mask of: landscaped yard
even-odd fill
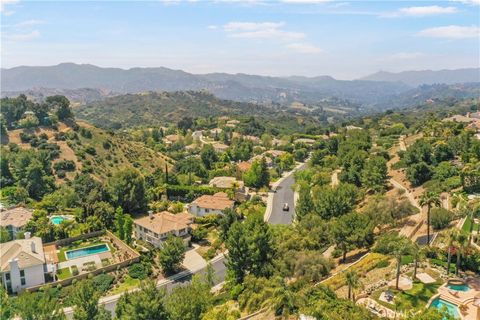
[[[467,232],[470,232],[470,228],[472,223],[472,220],[470,218],[466,218],[466,219],[462,227],[463,230]],[[479,225],[474,223],[473,230],[476,231],[478,230],[479,226]]]
[[[125,292],[136,287],[140,284],[141,279],[135,279],[131,277],[128,275],[126,275],[123,282],[121,284],[119,281],[119,286],[108,291],[108,295],[113,295]]]
[[[438,288],[441,286],[441,282],[437,281],[436,283],[429,284],[425,284],[419,281],[414,281],[412,289],[405,291],[398,291],[394,289],[390,288],[389,290],[393,292],[395,298],[394,300],[395,304],[390,304],[379,300],[380,295],[385,289],[374,292],[372,296],[376,301],[385,306],[392,309],[396,305],[398,310],[404,311],[413,310],[417,310],[425,307],[429,300],[433,295],[437,293]]]
[[[71,268],[62,268],[64,269],[59,269],[57,272],[57,276],[59,280],[63,280],[72,276],[70,269]]]

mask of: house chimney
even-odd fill
[[[24,235],[24,239],[30,239],[31,237],[31,232],[25,232]]]
[[[34,241],[32,241],[31,244],[31,251],[34,253],[36,253],[36,245]]]
[[[149,217],[151,219],[153,219],[153,211],[151,210],[148,211]]]

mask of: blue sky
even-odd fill
[[[330,75],[340,79],[353,79],[381,70],[392,71],[478,67],[480,62],[480,0],[432,1],[353,1],[297,0],[270,1],[264,0],[158,1],[36,1],[1,0],[1,65],[8,68],[21,65],[52,65],[64,62],[88,63],[106,67],[166,67],[196,73],[223,72],[282,76],[295,75],[317,76]]]

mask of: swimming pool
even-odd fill
[[[447,312],[451,315],[456,318],[460,318],[460,316],[458,306],[454,304],[444,300],[440,298],[435,298],[437,299],[434,299],[429,307],[430,308],[435,308],[440,310],[446,308]]]
[[[60,225],[62,221],[67,220],[64,217],[60,216],[52,216],[50,219],[53,224],[56,225]]]
[[[466,284],[457,285],[451,284],[447,284],[447,287],[452,290],[458,291],[462,291],[465,292],[470,290],[470,287]]]
[[[104,252],[109,251],[109,248],[107,244],[98,244],[100,245],[96,245],[89,247],[72,250],[65,252],[66,258],[69,259],[73,259],[83,257],[89,255],[96,254]]]

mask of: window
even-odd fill
[[[5,277],[6,281],[10,281],[10,273],[5,273]]]
[[[26,284],[25,274],[24,270],[20,270],[20,276],[21,284],[22,286]]]

